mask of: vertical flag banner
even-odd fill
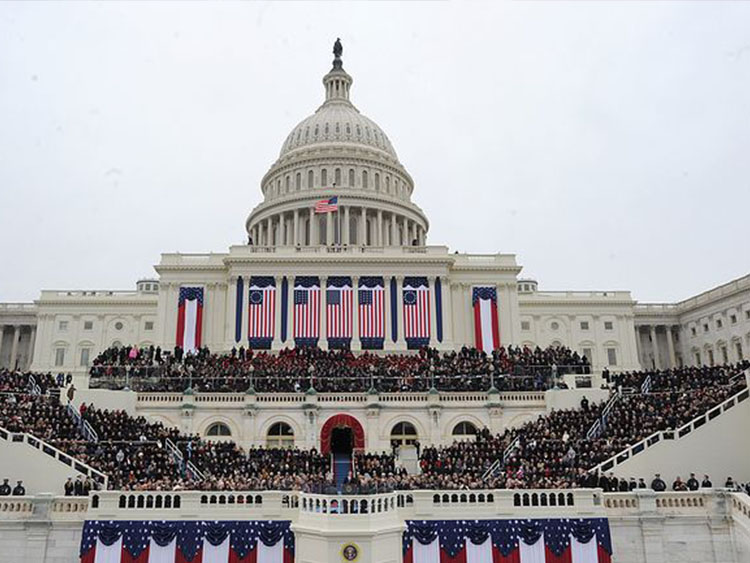
[[[270,349],[275,333],[276,290],[274,277],[269,276],[252,276],[249,281],[248,312],[248,344],[251,349]]]
[[[385,337],[385,289],[383,277],[363,277],[359,279],[358,298],[358,326],[361,345],[362,349],[383,349]]]
[[[289,283],[287,278],[285,275],[282,279],[281,294],[281,342],[286,343],[288,332],[288,295]]]
[[[472,294],[472,304],[474,312],[475,338],[475,345],[477,349],[482,350],[489,353],[500,347],[498,316],[497,292],[495,287],[474,287]]]
[[[391,277],[390,286],[390,292],[391,296],[390,300],[391,312],[391,337],[393,342],[396,343],[398,339],[398,303],[399,297],[396,276]]]
[[[328,347],[332,349],[350,349],[353,332],[353,305],[354,295],[351,277],[329,277],[327,281],[326,296],[326,326]]]
[[[403,536],[403,563],[453,563],[458,562],[474,563],[611,563],[612,545],[608,520],[604,518],[585,518],[581,519],[467,520],[421,521],[406,521],[407,528]]]
[[[202,561],[202,563],[235,563],[251,561],[255,563],[294,563],[294,535],[290,528],[291,521],[95,521],[87,520],[84,524],[80,548],[80,563],[131,563],[135,561],[145,563],[176,563]]]
[[[405,277],[403,289],[403,308],[405,339],[408,349],[417,349],[428,345],[430,340],[430,292],[427,277]]]
[[[435,282],[435,304],[436,326],[436,334],[438,342],[443,342],[443,317],[442,294],[442,283],[440,277],[436,277]]]
[[[179,291],[176,344],[186,352],[192,352],[201,347],[202,327],[202,322],[204,298],[204,289],[201,287],[181,287]]]
[[[239,276],[236,283],[236,301],[235,324],[235,342],[239,343],[242,337],[242,315],[244,300],[244,281],[241,275]]]
[[[293,294],[294,304],[294,325],[293,335],[296,346],[317,346],[319,337],[321,299],[319,278],[311,276],[299,276],[295,278]]]

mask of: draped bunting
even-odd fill
[[[343,427],[351,429],[353,434],[354,450],[362,450],[365,446],[364,430],[360,422],[354,417],[350,415],[341,413],[330,417],[324,424],[321,430],[321,439],[320,450],[323,455],[327,455],[330,453],[331,437],[334,428],[339,428]]]
[[[472,293],[472,306],[474,314],[475,336],[475,347],[488,353],[500,347],[497,292],[496,287],[474,287]]]
[[[248,299],[248,346],[253,349],[270,349],[275,333],[276,301],[276,288],[275,279],[271,276],[251,276],[248,283],[249,292]]]
[[[200,561],[207,563],[292,563],[294,559],[294,537],[288,521],[85,521],[80,550],[80,563],[122,563],[126,562],[151,563],[187,563]]]
[[[404,563],[610,563],[612,551],[608,520],[604,518],[582,519],[489,520],[406,521],[407,528],[403,536]]]
[[[327,278],[326,299],[326,336],[329,349],[350,349],[353,332],[354,296],[351,276],[332,276]]]
[[[317,346],[320,333],[320,316],[321,312],[320,283],[319,278],[314,276],[299,276],[295,278],[293,294],[294,304],[294,330],[293,334],[296,346],[300,347],[311,346]]]
[[[187,352],[192,352],[201,347],[202,341],[202,322],[204,302],[204,287],[180,287],[178,299],[177,327],[176,332],[176,345],[182,348]]]
[[[358,292],[358,324],[361,346],[362,350],[383,349],[386,329],[385,322],[385,287],[383,277],[374,277],[360,277]]]
[[[428,280],[425,276],[404,277],[402,292],[403,296],[404,336],[408,349],[418,349],[428,345],[430,341],[430,292]]]

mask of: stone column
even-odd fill
[[[20,339],[20,326],[14,326],[14,333],[12,343],[10,359],[9,364],[9,368],[11,371],[15,369],[16,365],[17,358],[18,346]]]
[[[404,246],[410,246],[411,244],[411,239],[410,235],[411,231],[411,221],[408,219],[404,219]]]
[[[326,245],[330,246],[334,243],[333,213],[329,211],[326,215]]]
[[[366,215],[367,215],[365,206],[361,208],[360,230],[359,245],[365,247],[367,239],[366,235],[367,221]]]
[[[36,338],[37,328],[36,326],[31,326],[30,342],[28,358],[26,369],[29,369],[33,362],[34,356],[34,351]],[[1,334],[0,337],[1,340]]]
[[[266,220],[266,246],[273,246],[273,242],[272,217],[268,217]]]
[[[281,330],[281,308],[282,310],[281,294],[282,276],[279,275],[275,276],[276,292],[275,290],[274,330],[272,344],[272,349],[281,349],[281,344],[280,336]]]
[[[452,347],[453,337],[453,325],[452,302],[452,293],[451,289],[452,285],[446,275],[441,280],[442,303],[443,313],[443,342],[448,346]]]
[[[384,246],[383,220],[383,215],[382,210],[379,209],[377,212],[377,233],[376,237],[378,246]]]
[[[342,245],[350,245],[350,207],[346,206],[344,209],[344,216],[342,230],[343,234]]]
[[[299,221],[299,210],[295,208],[293,216],[293,245],[297,245],[300,244]]]
[[[313,208],[309,208],[309,232],[310,246],[315,246],[319,245],[319,239],[318,234],[317,223]]]
[[[391,214],[390,221],[390,246],[397,246],[398,244],[397,227],[395,214]]]
[[[674,344],[674,340],[673,327],[674,326],[670,325],[666,327],[666,333],[668,348],[669,360],[670,364],[669,367],[675,369],[677,365]]]
[[[660,369],[661,367],[660,357],[659,354],[657,337],[655,327],[654,325],[650,325],[650,335],[651,339],[654,358],[654,365],[655,369]]]
[[[326,317],[327,299],[327,293],[326,289],[327,285],[327,276],[320,276],[320,287],[321,295],[320,304],[321,302],[320,311],[320,325],[319,346],[323,349],[327,349],[327,321]]]
[[[397,276],[396,298],[397,306],[397,322],[398,336],[396,344],[395,342],[397,348],[406,349],[406,344],[404,330],[404,326],[403,295],[402,297],[403,290],[404,276]],[[390,307],[390,302],[386,305]]]
[[[359,276],[352,276],[353,300],[352,323],[352,335],[351,350],[361,350],[361,345],[359,331],[359,296],[358,292],[359,286]]]

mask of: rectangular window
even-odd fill
[[[709,330],[709,326],[708,324],[704,324],[703,327],[704,333],[707,333]]]
[[[708,356],[709,364],[710,366],[714,366],[714,357],[713,350],[708,350]]]
[[[81,349],[80,358],[80,366],[84,367],[88,367],[89,365],[90,353],[90,349],[88,348],[83,348]]]
[[[716,321],[716,325],[717,329],[721,329],[723,325],[722,320],[721,321],[720,319]]]
[[[697,334],[696,328],[695,327],[691,327],[691,332],[692,336],[696,336]]]
[[[582,351],[582,356],[586,357],[586,358],[591,364],[593,362],[593,358],[592,349],[590,348],[583,348]]]
[[[696,366],[700,366],[702,362],[701,361],[701,356],[699,352],[696,352],[695,355]]]
[[[745,316],[746,320],[750,320],[750,310],[746,310],[745,312]]]
[[[733,325],[737,323],[737,316],[733,314],[733,315],[730,316],[730,321],[732,325]]]
[[[606,321],[605,320],[604,325],[605,330],[613,330],[613,322],[611,321]]]
[[[528,321],[522,321],[521,324],[521,329],[524,331],[529,331],[530,329],[530,322]]]
[[[91,331],[93,328],[93,321],[84,321],[84,324],[83,329],[86,331]]]
[[[144,330],[147,331],[152,331],[154,327],[154,322],[152,321],[145,321]]]
[[[737,359],[740,361],[744,360],[743,350],[741,342],[736,342],[736,349]]]
[[[726,346],[722,346],[720,349],[722,356],[722,360],[724,364],[725,364],[729,363],[728,356],[728,351]]]
[[[589,322],[587,321],[581,321],[580,326],[582,331],[588,331],[589,329]]]
[[[68,321],[59,321],[58,325],[59,331],[63,332],[67,331],[68,327]]]
[[[607,348],[607,352],[608,364],[610,366],[616,366],[617,364],[617,358],[616,349],[614,348]]]
[[[56,367],[60,367],[64,365],[65,357],[65,349],[63,348],[57,348],[55,351],[55,365]]]

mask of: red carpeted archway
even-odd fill
[[[332,416],[325,422],[321,430],[321,439],[320,450],[322,454],[326,455],[330,454],[331,436],[334,428],[338,428],[343,427],[351,429],[354,437],[354,450],[363,450],[365,447],[365,437],[363,428],[359,421],[351,415],[341,413]]]

